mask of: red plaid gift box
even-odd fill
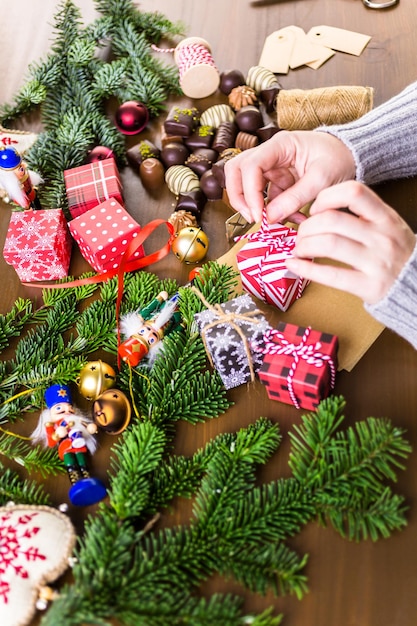
[[[287,323],[280,322],[276,330],[267,331],[265,335],[264,360],[258,374],[261,381],[266,387],[269,398],[309,410],[314,410],[322,399],[328,396],[330,391],[334,386],[337,367],[338,338],[334,335]]]
[[[63,171],[69,210],[73,218],[77,217],[105,201],[111,198],[115,198],[119,203],[123,204],[121,184],[116,164],[113,158],[102,160]]]
[[[82,255],[93,268],[99,272],[117,268],[121,258],[129,244],[140,233],[141,227],[115,199],[109,199],[87,212],[73,220],[69,224],[70,232],[78,244]],[[144,251],[141,245],[130,260],[144,256]]]
[[[61,209],[51,209],[47,210],[30,210],[12,213],[3,251],[3,255],[6,262],[13,266],[22,282],[53,280],[59,279],[67,276],[71,257],[72,239],[70,235],[65,217]]]
[[[243,288],[256,297],[268,303],[276,306],[283,311],[287,310],[293,302],[301,296],[309,281],[294,274],[286,268],[285,260],[292,256],[297,231],[279,224],[269,225],[264,217],[260,230],[254,233],[240,237],[248,241],[237,254],[237,265],[240,272]]]

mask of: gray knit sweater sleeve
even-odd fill
[[[394,331],[412,344],[415,349],[417,349],[417,243],[413,253],[387,294],[384,298],[375,304],[371,305],[365,305],[366,310],[374,317],[383,324]]]
[[[316,130],[330,133],[342,140],[350,148],[356,163],[356,179],[367,184],[375,184],[386,180],[403,178],[417,175],[417,81],[409,86],[396,96],[372,110],[357,120],[343,125],[337,125],[317,128]]]
[[[385,180],[402,178],[417,175],[417,82],[412,84],[395,97],[353,122],[343,125],[321,127],[316,130],[332,133],[347,145],[353,154],[356,164],[356,180],[369,184],[376,184]],[[366,310],[380,322],[407,340],[417,349],[417,242],[413,253],[385,297],[375,304],[365,306]]]

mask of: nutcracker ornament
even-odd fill
[[[41,183],[41,178],[33,172],[29,172],[26,165],[15,148],[12,147],[0,148],[0,186],[3,187],[12,202],[25,209],[31,208],[36,210],[41,208],[34,185]]]
[[[177,309],[179,293],[168,299],[168,293],[163,291],[144,308],[138,311],[123,316],[120,322],[120,329],[122,334],[129,338],[119,345],[118,353],[122,360],[132,367],[136,366],[146,357],[150,365],[162,346],[162,339],[181,326],[181,316]]]
[[[41,413],[37,427],[32,434],[33,444],[40,443],[49,447],[57,447],[59,456],[65,465],[71,485],[69,496],[71,503],[77,506],[87,506],[100,501],[106,496],[106,489],[100,480],[90,477],[87,467],[87,453],[93,454],[96,449],[96,441],[94,435],[97,431],[97,426],[92,421],[87,419],[78,411],[74,408],[69,387],[65,385],[55,384],[48,388],[44,395],[47,408]]]

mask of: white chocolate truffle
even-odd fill
[[[186,193],[200,189],[200,183],[199,178],[195,172],[188,167],[183,165],[175,165],[168,168],[165,174],[165,181],[170,191],[177,196]]]
[[[247,85],[253,88],[258,95],[262,91],[271,88],[275,87],[279,84],[275,75],[275,74],[268,69],[264,67],[260,66],[254,66],[249,69],[246,81]]]
[[[201,115],[200,122],[202,126],[206,125],[217,129],[222,122],[234,122],[235,114],[232,108],[227,104],[217,104],[219,105],[214,105],[205,110]]]

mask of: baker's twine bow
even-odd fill
[[[261,311],[257,309],[248,312],[244,314],[239,314],[232,311],[228,312],[224,311],[220,304],[211,305],[200,291],[192,284],[191,289],[198,297],[206,307],[209,310],[215,314],[217,318],[203,327],[201,331],[201,336],[210,364],[214,367],[215,365],[209,351],[206,336],[208,330],[220,324],[229,324],[238,334],[242,340],[248,362],[250,372],[251,382],[255,381],[255,372],[253,366],[250,342],[240,327],[235,320],[241,320],[253,324],[258,324],[260,320],[253,317],[256,315],[262,315]]]
[[[270,225],[267,218],[266,210],[264,209],[262,217],[261,225],[258,231],[251,233],[242,235],[235,238],[236,242],[242,239],[246,239],[248,241],[257,241],[267,245],[267,249],[262,259],[260,260],[258,265],[260,270],[270,254],[275,253],[292,253],[293,249],[293,245],[289,245],[287,237],[291,229],[283,226],[286,232],[282,232],[278,237],[270,228]],[[258,283],[261,290],[261,299],[266,301],[266,297],[263,280],[258,275]],[[304,288],[303,279],[299,276],[298,290],[296,298],[297,299],[301,296]]]
[[[269,329],[265,334],[263,348],[253,348],[256,350],[269,355],[281,354],[286,355],[291,355],[293,359],[287,378],[288,392],[293,403],[296,408],[301,408],[294,390],[293,379],[300,359],[305,360],[308,364],[318,368],[322,367],[327,363],[330,370],[330,386],[333,390],[335,384],[336,372],[335,364],[331,356],[320,352],[321,343],[307,344],[308,339],[311,331],[311,326],[306,328],[299,345],[289,342],[281,332],[275,329]]]

